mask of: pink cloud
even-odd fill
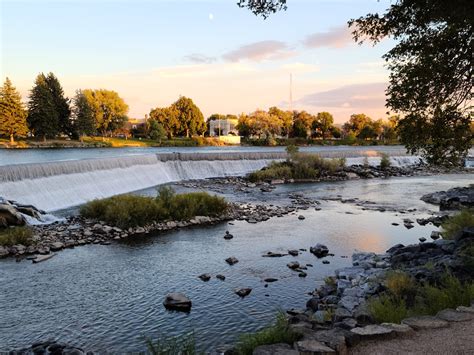
[[[275,60],[288,58],[295,55],[295,54],[286,43],[280,41],[270,40],[266,40],[264,41],[257,42],[242,46],[230,52],[226,53],[222,56],[224,60],[232,62],[237,62],[241,60],[259,61],[268,60]]]
[[[332,28],[328,31],[324,32],[318,32],[307,36],[303,42],[306,47],[313,48],[329,47],[332,48],[342,48],[351,44],[351,43],[355,43],[353,39],[350,30],[346,25],[342,27],[336,27]]]

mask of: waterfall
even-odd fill
[[[237,153],[177,153],[144,155],[110,158],[105,158],[32,164],[0,166],[0,196],[23,203],[33,205],[48,212],[79,205],[96,198],[102,198],[152,187],[162,184],[184,180],[231,176],[242,176],[250,172],[261,169],[272,161],[286,159],[286,152],[239,152]],[[360,152],[335,152],[327,157],[343,156],[347,158],[347,165],[362,164],[364,159],[360,157]],[[411,156],[391,156],[392,164],[398,166],[419,163],[419,158]],[[369,164],[379,164],[380,157],[369,157]]]

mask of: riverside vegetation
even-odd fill
[[[195,192],[183,194],[175,194],[174,190],[169,187],[161,187],[156,197],[139,196],[130,194],[110,197],[105,199],[91,201],[83,206],[80,211],[82,216],[104,221],[117,227],[124,228],[143,226],[153,221],[175,220],[176,221],[188,220],[196,216],[210,216],[214,217],[219,215],[225,213],[229,206],[225,200],[221,197],[211,195],[205,192]]]

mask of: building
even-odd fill
[[[209,121],[209,137],[218,137],[218,139],[226,143],[231,144],[240,144],[240,138],[239,133],[237,127],[238,119],[228,118],[223,119],[216,119]]]

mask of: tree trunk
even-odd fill
[[[10,134],[10,144],[14,145],[13,144],[15,143],[14,139],[14,135],[12,134]]]

